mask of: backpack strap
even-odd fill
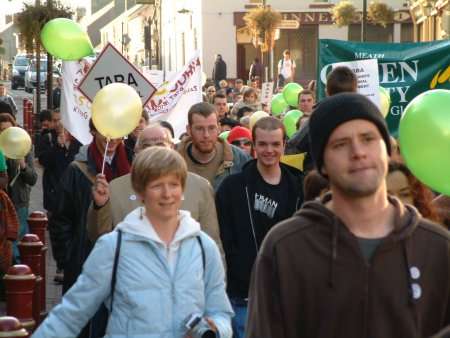
[[[203,269],[205,275],[206,258],[205,253],[205,252],[202,240],[201,240],[200,236],[196,236],[196,238],[199,244],[201,249],[202,261]]]
[[[118,234],[116,247],[113,266],[111,284],[111,295],[110,310],[110,314],[112,313],[113,307],[113,303],[115,288],[117,276],[117,270],[120,253],[121,244],[122,238],[122,232],[121,230],[117,230]]]

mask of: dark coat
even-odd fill
[[[57,136],[55,130],[41,135],[39,149],[39,163],[44,167],[44,171],[42,180],[43,186],[43,202],[45,210],[52,212],[56,209],[58,202],[56,191],[61,178],[65,170],[74,159],[81,145],[75,138],[70,144],[68,148],[60,146],[57,141]]]
[[[33,186],[36,184],[38,175],[37,174],[34,167],[34,162],[33,151],[30,151],[25,158],[26,165],[25,169],[20,169],[19,160],[7,159],[7,169],[9,181],[8,188],[8,193],[12,201],[17,209],[23,207],[28,208],[29,204],[31,188]],[[18,173],[17,179],[15,178]]]
[[[249,200],[249,196],[254,196],[254,192],[257,188],[257,173],[256,160],[252,160],[245,165],[241,173],[228,176],[220,186],[216,194],[216,204],[221,238],[227,263],[227,293],[232,297],[247,298],[251,272],[256,255],[255,243],[259,247],[269,229],[258,227],[258,215],[251,206],[253,202]],[[301,171],[286,165],[280,164],[283,176],[287,179],[289,189],[286,193],[287,203],[284,207],[290,217],[301,205],[303,201],[303,194],[302,190],[303,176]],[[252,227],[254,231],[252,237]]]
[[[216,60],[214,66],[212,73],[212,78],[216,83],[227,78],[227,68],[226,63],[222,60],[224,59],[218,59],[220,60]]]

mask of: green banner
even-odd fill
[[[368,59],[378,59],[378,66],[380,86],[389,90],[391,99],[391,106],[387,121],[391,134],[397,136],[399,121],[406,106],[415,96],[430,89],[450,89],[450,40],[419,43],[364,43],[327,39],[320,39],[318,47],[318,52],[317,87],[319,100],[325,96],[326,75],[331,71],[331,63]]]

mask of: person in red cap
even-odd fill
[[[242,150],[247,154],[253,158],[254,156],[253,148],[252,137],[250,130],[244,127],[240,126],[235,126],[230,132],[227,139],[228,143],[229,143],[238,147]]]

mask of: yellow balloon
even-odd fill
[[[254,125],[255,125],[258,120],[264,117],[268,117],[270,115],[264,111],[256,111],[250,116],[249,123],[250,130],[252,130]]]
[[[32,143],[31,139],[28,133],[23,129],[19,127],[10,127],[2,132],[0,135],[0,148],[6,157],[12,159],[23,159],[29,153],[31,149]]]
[[[92,119],[95,127],[104,137],[111,139],[115,139],[123,137],[131,133],[138,125],[142,112],[142,102],[138,94],[134,88],[122,83],[112,83],[102,88],[95,96],[92,105]]]
[[[386,118],[389,112],[391,101],[389,91],[384,88],[380,86],[379,88],[380,96],[380,111],[384,118]]]

